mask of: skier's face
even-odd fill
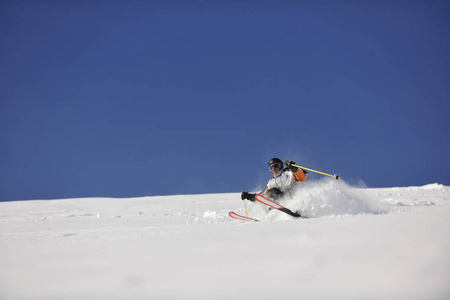
[[[281,168],[277,168],[275,169],[271,169],[272,174],[275,175],[279,173],[280,169]]]
[[[281,165],[277,163],[272,165],[269,168],[269,169],[272,173],[274,175],[278,174],[281,169],[282,165]]]

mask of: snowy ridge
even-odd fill
[[[94,198],[0,202],[0,299],[224,299],[228,298],[291,299],[305,298],[310,299],[446,299],[450,294],[450,260],[448,254],[450,250],[450,187],[434,184],[418,187],[379,188],[375,189],[357,188],[337,180],[305,181],[290,201],[282,204],[293,210],[300,210],[308,214],[309,219],[294,219],[287,215],[247,201],[249,215],[267,222],[245,223],[229,218],[228,213],[231,209],[245,216],[245,209],[238,193],[220,194],[164,196],[120,199]],[[269,278],[273,285],[265,284]]]

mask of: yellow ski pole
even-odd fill
[[[296,165],[292,164],[292,166],[300,168],[306,170],[317,173],[328,176],[336,178],[337,180],[340,179],[339,175],[334,174],[334,175],[329,174],[314,170],[303,167]]]
[[[246,201],[244,198],[244,203],[246,214],[247,218],[248,217],[248,213],[247,208]]]

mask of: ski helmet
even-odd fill
[[[278,158],[273,158],[269,160],[268,165],[269,169],[271,170],[279,168],[280,170],[283,166],[283,162]]]

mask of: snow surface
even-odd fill
[[[371,189],[349,186],[344,181],[330,180],[305,182],[296,192],[293,198],[282,204],[294,210],[301,210],[309,219],[294,219],[278,211],[269,212],[260,204],[247,203],[249,216],[260,218],[263,222],[243,222],[229,218],[227,214],[231,210],[245,215],[244,204],[237,193],[221,194],[165,196],[121,199],[94,198],[0,202],[0,299],[281,299],[450,299],[450,187],[434,184],[418,187],[379,188]]]

